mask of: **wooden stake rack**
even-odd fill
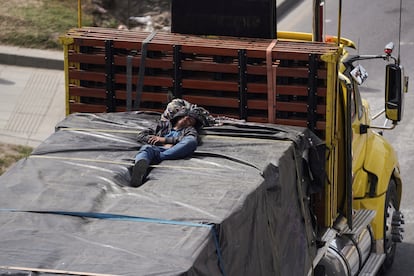
[[[278,41],[269,39],[255,39],[224,37],[205,37],[166,33],[152,33],[88,27],[70,30],[62,39],[67,46],[65,55],[69,112],[113,112],[139,109],[140,110],[162,111],[170,100],[175,97],[184,99],[206,108],[214,115],[220,115],[257,122],[269,122],[288,125],[306,126],[314,130],[321,130],[325,129],[327,84],[327,64],[321,59],[321,55],[335,55],[338,50],[335,45],[323,43],[307,42]]]

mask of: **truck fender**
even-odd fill
[[[374,132],[368,132],[367,146],[366,157],[364,163],[364,170],[375,175],[377,178],[376,184],[374,181],[371,185],[376,185],[376,187],[370,187],[370,190],[374,192],[369,196],[376,197],[386,193],[390,179],[392,177],[396,178],[397,186],[397,191],[401,192],[401,180],[399,174],[399,166],[397,156],[394,150],[388,142],[380,135]]]

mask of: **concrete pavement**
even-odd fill
[[[35,147],[54,132],[54,126],[65,117],[65,89],[63,65],[63,51],[49,51],[33,49],[27,49],[0,45],[0,142],[23,145],[27,145]]]

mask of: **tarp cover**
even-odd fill
[[[318,144],[318,139],[306,129],[294,129],[272,125],[237,123],[205,128],[201,144],[191,158],[164,162],[152,168],[144,185],[138,188],[129,187],[134,156],[141,146],[136,140],[138,131],[155,126],[159,114],[137,112],[95,114],[72,114],[57,125],[56,132],[35,149],[31,156],[22,160],[0,177],[0,275],[33,275],[31,271],[41,271],[40,275],[89,275],[238,275],[306,275],[315,251],[312,244],[312,227],[305,196],[310,184],[305,160],[310,160],[312,145]]]

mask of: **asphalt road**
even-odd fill
[[[398,55],[399,19],[400,0],[378,0],[374,1],[364,0],[345,0],[342,7],[341,35],[351,39],[358,45],[358,54],[383,54],[383,47],[392,40],[396,46],[394,52]],[[387,275],[391,276],[404,275],[414,275],[414,216],[414,169],[414,120],[414,90],[412,84],[405,98],[405,111],[403,120],[394,130],[385,131],[384,135],[394,147],[399,157],[401,172],[404,183],[402,204],[401,208],[405,216],[405,229],[404,242],[398,246],[394,265]],[[384,105],[384,62],[380,61],[360,62],[368,72],[369,76],[367,81],[361,86],[360,90],[365,98],[370,102],[372,115],[382,110]],[[414,14],[414,7],[409,0],[403,0],[400,56],[401,62],[405,69],[406,74],[411,77],[411,82],[414,82],[414,32],[414,22],[412,18]],[[311,32],[312,22],[312,0],[305,0],[278,24],[278,30],[285,30]],[[326,1],[325,6],[325,34],[337,35],[338,21],[337,1]],[[381,117],[373,123],[383,125],[385,119]]]

